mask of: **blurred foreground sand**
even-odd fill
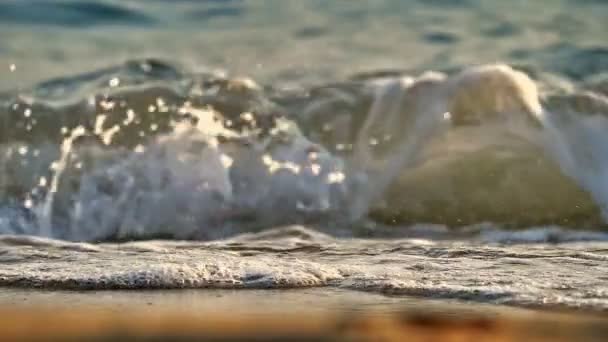
[[[390,297],[374,294],[340,290],[314,289],[292,290],[197,290],[175,291],[100,291],[85,292],[18,290],[0,289],[0,324],[1,338],[9,340],[30,339],[67,339],[80,340],[94,338],[104,340],[130,339],[173,340],[191,339],[275,341],[279,340],[320,341],[330,340],[383,341],[566,341],[602,341],[608,334],[607,316],[592,316],[585,313],[552,313],[480,304],[468,304],[445,301]]]

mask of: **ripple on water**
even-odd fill
[[[86,27],[108,25],[141,26],[148,27],[157,23],[155,19],[144,14],[131,7],[125,7],[115,4],[90,1],[73,1],[65,2],[33,1],[22,2],[18,1],[0,2],[0,22],[5,22],[24,25],[43,25],[63,27]]]

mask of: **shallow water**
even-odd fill
[[[576,308],[602,310],[608,308],[606,281],[606,243],[592,242],[583,243],[506,245],[489,244],[478,241],[444,242],[413,239],[381,240],[340,240],[299,227],[285,227],[262,233],[238,237],[223,241],[203,242],[153,241],[116,244],[91,244],[62,242],[39,238],[17,237],[2,237],[3,253],[1,257],[0,286],[23,287],[43,289],[91,290],[128,289],[177,289],[200,288],[223,289],[289,289],[314,287],[362,291],[391,295],[464,300],[482,303],[504,304],[538,308]]]
[[[564,307],[604,310],[608,307],[608,280],[605,276],[608,208],[608,49],[606,41],[608,6],[600,1],[413,1],[125,1],[38,1],[0,3],[0,235],[0,286],[62,289],[271,288],[322,287],[543,308]]]

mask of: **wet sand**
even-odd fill
[[[149,312],[160,310],[178,310],[214,314],[231,313],[247,315],[292,313],[304,311],[310,313],[337,312],[359,313],[372,312],[390,315],[405,310],[418,310],[438,314],[444,314],[456,309],[461,314],[493,316],[501,316],[509,314],[528,314],[535,311],[491,304],[467,304],[454,300],[432,300],[407,297],[393,297],[374,293],[328,288],[316,288],[285,290],[225,290],[219,289],[110,291],[67,291],[0,288],[0,307],[12,306],[29,308],[34,307],[41,309],[90,309],[115,313],[133,309]]]
[[[48,291],[1,288],[0,293],[1,329],[4,338],[12,339],[29,338],[99,338],[103,339],[130,338],[156,339],[160,338],[197,339],[201,338],[241,340],[254,338],[258,340],[377,340],[398,341],[406,337],[410,340],[556,340],[601,340],[608,333],[607,316],[546,312],[493,305],[469,304],[453,301],[390,297],[377,294],[335,289],[265,290],[239,290],[123,291]]]

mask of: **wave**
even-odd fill
[[[482,65],[445,73],[429,71],[414,76],[401,73],[372,73],[333,83],[306,88],[262,86],[249,79],[230,77],[218,72],[193,72],[161,60],[145,59],[81,75],[52,80],[25,91],[0,93],[0,233],[24,234],[83,241],[136,239],[160,237],[184,239],[214,239],[284,224],[307,223],[337,235],[342,230],[365,231],[370,221],[400,227],[418,223],[442,224],[454,229],[487,222],[509,229],[553,225],[581,229],[603,229],[608,213],[608,163],[604,132],[608,125],[608,99],[603,78],[576,82],[541,72],[524,73],[506,65]]]

